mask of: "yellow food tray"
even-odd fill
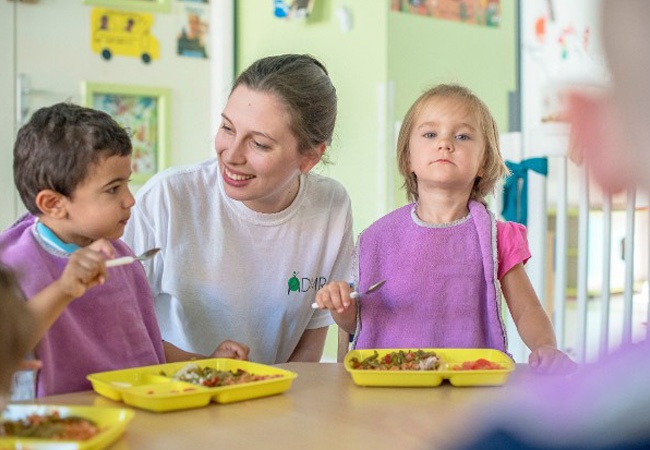
[[[58,412],[61,417],[75,416],[91,420],[100,427],[101,431],[93,437],[84,441],[64,440],[55,440],[42,438],[10,437],[0,436],[0,449],[11,449],[15,448],[44,450],[65,449],[88,449],[97,450],[106,448],[120,438],[135,414],[133,410],[120,408],[109,408],[86,406],[34,405],[20,405],[10,404],[4,411],[0,412],[0,420],[21,420],[32,414],[44,415]]]
[[[391,352],[418,350],[416,347],[409,349],[376,349],[353,350],[348,352],[344,360],[344,366],[351,376],[356,385],[364,386],[403,387],[435,387],[440,385],[444,380],[448,380],[454,386],[495,386],[504,384],[515,367],[513,360],[506,353],[493,349],[434,349],[426,348],[421,350],[429,352],[433,351],[442,359],[442,366],[437,370],[374,370],[352,369],[350,362],[354,357],[361,361],[377,352],[380,358]],[[474,361],[481,358],[500,364],[504,369],[476,370],[452,370],[455,365],[459,365],[466,361]]]
[[[91,374],[87,377],[96,393],[116,401],[122,401],[128,405],[156,412],[172,411],[206,406],[212,401],[219,403],[228,403],[279,394],[289,389],[297,374],[287,370],[263,364],[224,358],[209,359],[163,364]],[[228,386],[206,387],[187,382],[172,380],[173,376],[181,369],[192,362],[202,367],[208,367],[222,371],[236,371],[240,369],[256,375],[281,375],[276,378]]]

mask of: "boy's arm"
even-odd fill
[[[75,297],[64,292],[59,284],[59,279],[41,291],[33,297],[26,303],[35,318],[36,325],[29,348],[34,348],[43,337],[47,331],[69,304]]]
[[[60,278],[28,300],[27,305],[37,321],[31,344],[31,348],[35,347],[48,330],[72,301],[85,293],[88,289],[105,282],[106,276],[105,258],[114,256],[114,250],[108,241],[102,239],[95,242],[89,246],[75,251],[71,256]]]

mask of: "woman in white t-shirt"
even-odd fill
[[[337,109],[336,91],[323,65],[311,56],[289,54],[259,59],[237,78],[222,114],[222,121],[215,139],[217,158],[192,166],[172,168],[153,176],[138,192],[132,216],[123,238],[137,254],[155,246],[162,251],[144,265],[155,297],[155,306],[163,337],[190,351],[205,352],[212,350],[213,342],[230,338],[250,345],[250,360],[270,364],[291,361],[320,361],[328,327],[332,322],[329,312],[311,309],[317,289],[333,279],[351,279],[353,246],[350,200],[342,185],[334,180],[309,172],[323,157],[332,137]]]

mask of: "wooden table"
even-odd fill
[[[138,409],[124,436],[110,449],[255,449],[268,450],[307,449],[311,450],[328,449],[396,449],[400,450],[441,448],[468,429],[467,418],[475,403],[484,401],[490,397],[507,395],[509,385],[513,379],[527,375],[526,366],[518,366],[505,386],[480,388],[457,388],[445,383],[437,388],[381,388],[356,386],[342,364],[330,363],[287,363],[278,366],[299,373],[290,389],[279,395],[231,404],[212,404],[204,408],[168,413],[152,413]],[[33,403],[125,407],[122,403],[111,401],[89,391],[36,399]]]

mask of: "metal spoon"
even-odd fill
[[[350,298],[354,299],[358,299],[361,295],[364,295],[369,294],[379,289],[384,285],[387,280],[382,280],[380,281],[375,283],[368,288],[365,292],[361,293],[361,294],[356,291],[351,292],[350,294]],[[313,309],[318,309],[318,304],[315,302],[311,305]]]
[[[129,256],[112,259],[106,262],[106,267],[112,267],[119,266],[132,263],[136,261],[141,261],[149,259],[159,252],[161,248],[154,248],[149,250],[136,257]]]

